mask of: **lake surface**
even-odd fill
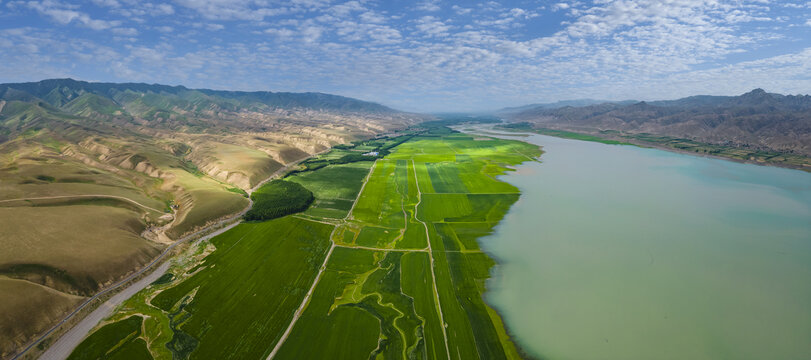
[[[519,187],[523,194],[492,235],[481,240],[484,248],[500,262],[489,284],[488,301],[500,312],[518,343],[530,354],[545,359],[811,359],[811,174],[800,171],[744,164],[637,147],[610,145],[535,135],[521,139],[544,147],[543,163],[526,163],[502,179]]]

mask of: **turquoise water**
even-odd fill
[[[520,165],[517,172],[501,178],[519,187],[523,195],[490,237],[482,239],[483,247],[500,262],[489,284],[488,301],[502,314],[510,331],[527,353],[543,359],[811,359],[811,174],[799,171],[751,165],[628,146],[609,145],[536,135],[523,139],[544,147],[543,162]]]

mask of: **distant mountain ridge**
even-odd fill
[[[769,93],[760,88],[738,96],[695,96],[674,100],[639,102],[627,104],[604,103],[578,107],[571,106],[554,109],[536,107],[507,115],[509,121],[530,123],[536,127],[591,133],[610,130],[633,134],[645,133],[690,139],[713,144],[723,144],[811,156],[811,95],[786,95]]]
[[[573,100],[564,100],[551,103],[539,103],[513,107],[508,107],[500,109],[495,112],[497,114],[505,115],[518,113],[524,111],[535,109],[554,109],[566,107],[580,107],[598,104],[610,103],[613,104],[631,104],[639,101],[633,100],[614,101],[606,100],[584,99],[575,99]]]
[[[202,89],[190,89],[183,86],[175,86],[140,83],[106,83],[81,81],[68,78],[66,79],[50,79],[37,82],[0,84],[0,99],[6,99],[8,93],[11,92],[11,98],[15,99],[22,95],[19,91],[27,93],[43,100],[54,106],[60,107],[75,98],[86,93],[90,93],[102,96],[115,101],[120,94],[128,91],[139,93],[171,94],[177,96],[196,92],[210,96],[239,101],[245,104],[256,103],[274,107],[287,108],[294,107],[321,110],[333,110],[359,112],[369,112],[388,113],[397,111],[383,105],[342,96],[313,92],[300,93],[260,91],[251,92]]]

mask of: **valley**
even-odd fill
[[[193,0],[157,1],[111,0],[0,0],[0,360],[719,360],[811,360],[811,1],[661,1],[641,0],[541,1]]]
[[[138,353],[147,358],[246,358],[384,357],[389,358],[519,358],[519,352],[506,333],[500,318],[483,300],[484,285],[494,261],[480,250],[477,239],[488,234],[518,196],[517,188],[494,179],[513,165],[532,160],[541,153],[537,147],[516,141],[467,136],[438,126],[384,141],[380,146],[393,145],[385,158],[330,165],[314,170],[290,174],[285,180],[300,183],[316,194],[316,204],[305,212],[264,222],[248,222],[184,252],[168,271],[168,275],[126,302],[70,355],[71,359],[96,358],[99,354]],[[127,325],[144,322],[133,338]],[[325,340],[319,347],[310,346],[312,337]],[[333,186],[327,186],[324,179],[332,179]]]
[[[87,298],[138,272],[177,241],[240,213],[249,206],[248,193],[265,179],[290,169],[297,163],[340,143],[367,138],[420,121],[421,116],[398,112],[376,104],[324,94],[214,92],[156,85],[90,83],[66,79],[16,84],[0,84],[0,182],[0,242],[6,250],[0,257],[0,304],[0,357],[11,356],[56,324]]]
[[[788,150],[639,132],[644,126],[619,130],[573,125],[587,120],[520,119],[533,111],[524,109],[504,124],[495,116],[449,115],[435,117],[398,112],[376,104],[324,94],[252,93],[197,90],[159,85],[84,83],[66,79],[1,86],[0,132],[6,139],[0,146],[0,240],[7,250],[0,258],[0,347],[3,357],[57,359],[294,359],[298,358],[519,359],[542,353],[526,330],[514,332],[515,314],[503,308],[504,293],[493,292],[496,258],[513,255],[488,243],[498,239],[497,226],[521,197],[520,189],[500,177],[540,162],[541,143],[509,139],[492,129],[538,133],[608,145],[635,145],[808,170],[808,156]],[[581,111],[546,109],[544,115]],[[617,115],[633,104],[614,104]]]

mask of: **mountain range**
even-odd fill
[[[567,106],[552,108],[545,106],[531,107],[503,115],[511,122],[527,122],[537,128],[547,128],[593,134],[615,131],[624,134],[650,134],[690,140],[711,144],[800,155],[807,157],[811,156],[811,95],[784,95],[767,92],[759,88],[738,96],[693,96],[675,100],[623,103],[603,103],[584,106]]]

